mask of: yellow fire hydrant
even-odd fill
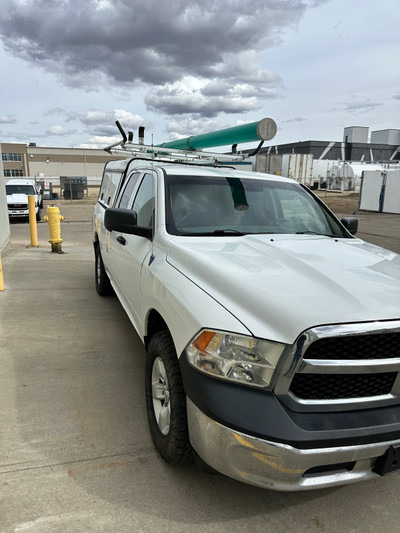
[[[56,253],[62,254],[61,244],[63,241],[61,235],[60,222],[65,219],[60,213],[59,208],[54,206],[48,206],[46,216],[42,219],[48,223],[49,227],[50,238],[48,242],[51,244],[51,252]]]

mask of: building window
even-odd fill
[[[12,169],[13,170],[8,169],[4,169],[4,177],[21,177],[23,176],[23,172],[22,170],[18,170]]]
[[[15,161],[19,162],[22,161],[22,154],[18,153],[3,153],[2,156],[2,160],[5,161]]]

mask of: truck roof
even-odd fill
[[[7,185],[33,185],[37,182],[33,179],[11,179],[6,182]]]
[[[197,176],[200,174],[206,177],[221,176],[221,174],[230,177],[237,177],[251,179],[266,179],[284,182],[293,182],[294,180],[276,175],[249,171],[244,171],[227,166],[220,166],[216,167],[192,165],[192,166],[181,164],[182,165],[168,164],[163,167],[167,174],[182,175],[190,175]]]
[[[129,166],[130,170],[134,168],[162,168],[167,174],[174,175],[190,175],[197,176],[200,174],[205,177],[220,176],[238,177],[256,179],[266,179],[284,182],[293,182],[294,180],[284,177],[272,174],[244,171],[225,165],[215,166],[196,164],[190,164],[143,159],[137,158],[108,162],[106,166],[107,171],[122,172]]]

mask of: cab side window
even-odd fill
[[[155,191],[154,178],[152,174],[145,174],[139,188],[132,208],[137,214],[137,224],[140,226],[153,226],[153,213],[155,205]]]
[[[123,208],[127,208],[132,195],[132,193],[139,178],[140,174],[140,172],[133,172],[129,177],[126,185],[121,197],[118,207]]]

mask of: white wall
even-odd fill
[[[80,177],[84,176],[97,177],[101,179],[105,163],[54,162],[45,163],[41,162],[35,162],[34,159],[30,159],[29,166],[30,175],[38,178],[41,173],[44,178],[56,176],[71,176]]]
[[[26,178],[33,179],[37,181],[43,181],[47,182],[52,183],[53,187],[58,187],[60,184],[60,176],[51,175],[47,176],[33,175]],[[88,187],[94,186],[98,187],[101,183],[102,175],[98,176],[88,176],[87,181]],[[14,178],[6,178],[6,182],[9,179],[16,179]],[[76,177],[83,177],[77,174]],[[63,173],[61,176],[65,176]]]
[[[10,229],[6,198],[5,185],[1,147],[0,148],[0,253],[8,246],[10,237]]]

